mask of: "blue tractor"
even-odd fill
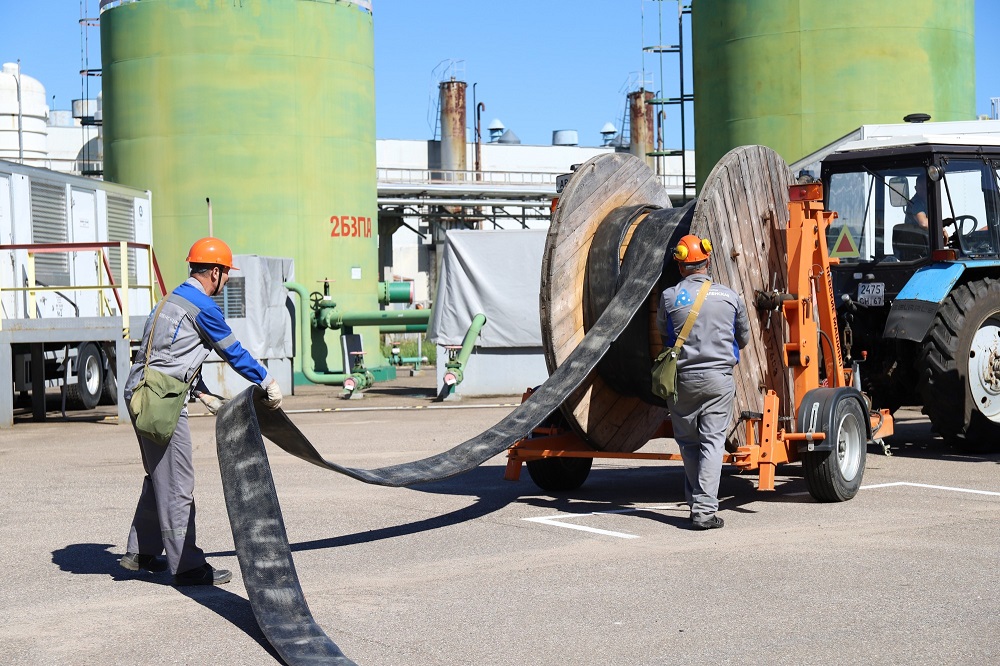
[[[827,209],[839,213],[828,233],[829,255],[840,263],[832,268],[844,352],[861,365],[862,388],[870,397],[874,407],[894,410],[903,405],[920,405],[935,429],[949,443],[968,452],[1000,449],[1000,137],[970,136],[901,137],[848,144],[823,160],[822,173]]]

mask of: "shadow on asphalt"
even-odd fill
[[[446,528],[484,517],[517,502],[547,510],[569,513],[614,511],[640,504],[679,504],[683,514],[680,518],[638,508],[635,513],[672,526],[686,529],[688,525],[683,486],[683,470],[679,465],[604,468],[594,468],[584,486],[574,491],[554,493],[536,487],[524,469],[519,483],[503,480],[503,468],[495,466],[479,467],[459,476],[440,481],[412,486],[410,490],[434,494],[476,497],[474,504],[444,514],[394,526],[290,544],[291,552],[319,550],[369,543]],[[795,467],[785,469],[779,478],[780,488],[775,492],[759,492],[756,488],[756,475],[740,474],[730,467],[724,467],[720,488],[720,510],[755,513],[744,505],[754,502],[813,502],[812,497],[801,495],[807,486],[801,477],[787,476],[788,472],[802,473]],[[229,557],[237,555],[234,550],[207,553],[207,557]]]
[[[97,575],[108,576],[114,582],[137,580],[143,580],[153,584],[171,586],[171,577],[169,573],[130,572],[120,567],[118,563],[121,556],[112,552],[113,544],[82,543],[68,545],[52,552],[52,561],[61,571],[81,575]],[[261,631],[254,616],[249,601],[220,587],[177,587],[176,591],[212,611],[252,638],[279,663],[284,663]]]
[[[1000,464],[1000,451],[979,453],[965,452],[946,443],[944,439],[933,431],[930,422],[923,418],[898,418],[894,425],[894,434],[886,439],[891,451],[892,455],[910,458],[931,459],[973,463],[982,462]],[[881,447],[869,447],[869,456],[877,456],[881,454]]]

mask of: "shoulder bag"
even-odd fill
[[[198,374],[197,370],[192,375],[191,381],[185,382],[149,367],[150,353],[156,322],[167,299],[165,297],[158,307],[152,323],[146,349],[143,376],[134,391],[128,403],[128,409],[138,434],[164,447],[168,444],[175,430],[182,411],[187,401],[190,388]]]

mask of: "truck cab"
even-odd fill
[[[963,405],[952,405],[964,422],[960,425],[951,424],[944,430],[966,438],[971,424],[983,416],[1000,424],[1000,369],[974,356],[1000,353],[1000,340],[986,339],[1000,330],[1000,300],[1000,285],[996,295],[996,308],[988,307],[984,319],[976,309],[975,322],[964,322],[976,301],[993,302],[992,282],[1000,277],[1000,139],[992,136],[959,136],[914,136],[852,142],[823,160],[822,171],[826,208],[838,213],[826,236],[830,255],[840,263],[832,269],[845,350],[854,360],[863,361],[862,378],[876,406],[894,409],[902,405],[922,405],[933,418],[928,403],[947,386],[966,395]],[[928,383],[928,366],[941,358],[942,335],[948,365],[963,378],[964,387],[939,381]],[[975,331],[935,331],[935,325],[945,329],[950,321],[953,330],[975,325]],[[944,368],[936,368],[931,379],[943,379]]]

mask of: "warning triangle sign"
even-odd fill
[[[857,244],[850,231],[848,226],[844,224],[829,254],[832,258],[855,258],[859,256],[859,250]]]

